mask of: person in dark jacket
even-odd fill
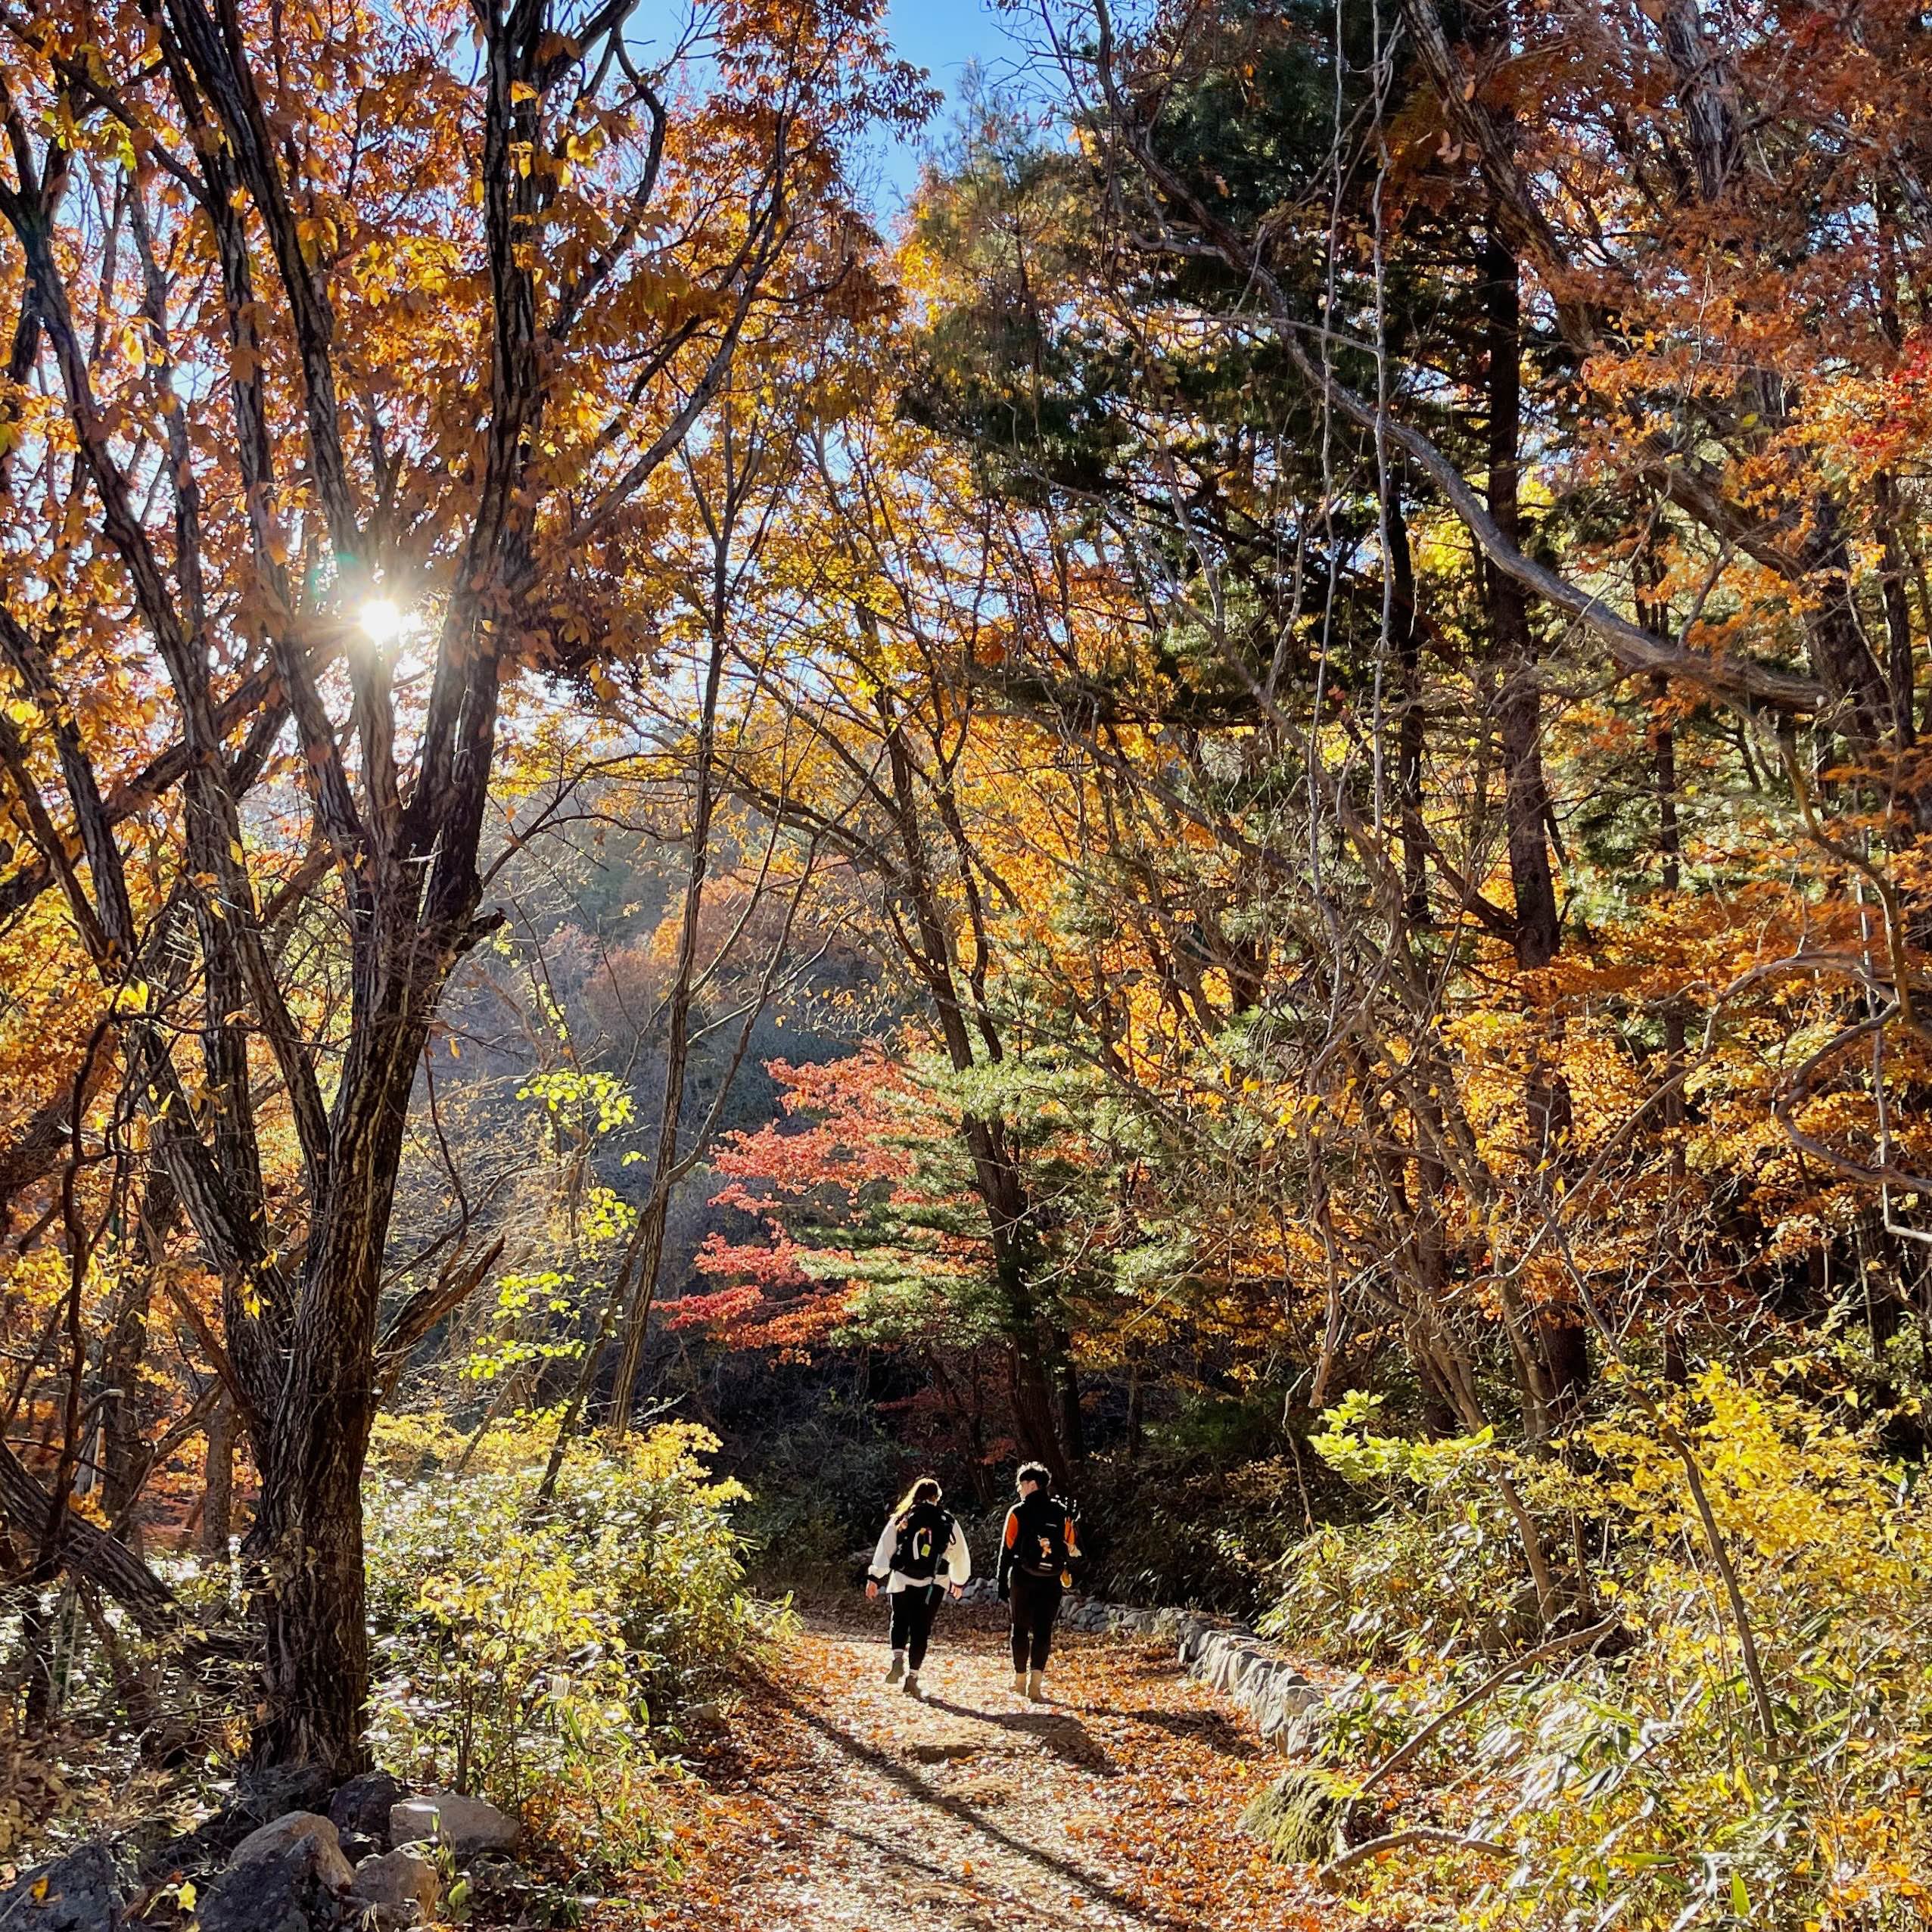
[[[1050,1473],[1043,1464],[1028,1463],[1016,1473],[1019,1500],[1007,1514],[1000,1551],[997,1582],[999,1598],[1010,1604],[1013,1692],[1036,1703],[1044,1697],[1044,1678],[1053,1629],[1065,1590],[1072,1586],[1072,1565],[1080,1559],[1076,1524],[1069,1506],[1049,1492]]]
[[[971,1576],[970,1554],[963,1532],[956,1519],[941,1507],[943,1491],[936,1479],[924,1476],[914,1483],[889,1517],[874,1551],[866,1587],[867,1598],[875,1600],[884,1588],[891,1603],[890,1641],[893,1654],[887,1682],[901,1685],[909,1696],[920,1695],[919,1674],[928,1648],[936,1612],[948,1588],[957,1598]]]

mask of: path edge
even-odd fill
[[[1239,1622],[1179,1608],[1146,1609],[1084,1596],[1070,1597],[1060,1618],[1061,1627],[1092,1635],[1143,1637],[1174,1644],[1178,1661],[1191,1673],[1226,1697],[1255,1722],[1265,1743],[1277,1751],[1290,1754],[1305,1752],[1314,1742],[1331,1690],[1312,1679],[1295,1658]],[[963,1594],[967,1602],[995,1601],[995,1591],[982,1579],[975,1579]]]

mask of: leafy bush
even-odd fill
[[[1595,1466],[1586,1476],[1563,1470],[1534,1501],[1552,1542],[1572,1509],[1594,1545],[1595,1601],[1583,1615],[1616,1619],[1613,1641],[1580,1646],[1498,1686],[1433,1736],[1412,1762],[1404,1812],[1507,1847],[1508,1857],[1411,1856],[1368,1877],[1387,1903],[1411,1884],[1454,1902],[1449,1922],[1483,1927],[1787,1927],[1806,1932],[1881,1932],[1924,1924],[1932,1906],[1932,1825],[1923,1797],[1932,1767],[1932,1511],[1839,1409],[1794,1385],[1786,1374],[1745,1380],[1718,1367],[1658,1403],[1633,1403],[1585,1433]],[[1378,1758],[1498,1674],[1482,1641],[1490,1610],[1510,1594],[1508,1542],[1477,1492],[1498,1469],[1523,1464],[1486,1440],[1405,1448],[1370,1436],[1361,1408],[1335,1417],[1325,1451],[1354,1476],[1393,1487],[1389,1507],[1373,1522],[1311,1537],[1294,1554],[1273,1627],[1305,1647],[1364,1670],[1333,1708],[1324,1754],[1332,1764]],[[1690,1446],[1738,1585],[1775,1719],[1766,1739],[1743,1666],[1741,1635],[1672,1439]]]
[[[1498,1444],[1492,1433],[1422,1442],[1374,1435],[1367,1426],[1380,1410],[1380,1398],[1355,1391],[1328,1412],[1309,1444],[1326,1465],[1354,1484],[1380,1491],[1389,1506],[1370,1523],[1325,1525],[1290,1548],[1277,1573],[1280,1594],[1262,1625],[1265,1632],[1363,1669],[1470,1647],[1493,1654],[1535,1630],[1538,1603],[1526,1567],[1522,1530],[1497,1481],[1504,1476],[1537,1522],[1546,1555],[1573,1589],[1579,1580],[1555,1553],[1576,1546],[1579,1527],[1596,1530],[1603,1500],[1559,1462],[1526,1456]]]
[[[537,1506],[549,1430],[505,1427],[486,1439],[464,1474],[450,1470],[461,1441],[435,1417],[386,1420],[379,1427],[366,1486],[370,1615],[378,1657],[371,1740],[380,1758],[406,1775],[484,1794],[593,1858],[630,1865],[667,1852],[652,1821],[651,1788],[664,1772],[658,1748],[681,1708],[742,1658],[767,1626],[744,1585],[740,1542],[727,1512],[743,1491],[711,1478],[701,1459],[717,1445],[704,1430],[682,1423],[658,1427],[613,1453],[580,1445],[566,1458],[552,1503]]]

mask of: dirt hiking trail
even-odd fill
[[[1184,1672],[1165,1645],[1065,1632],[1056,1638],[1047,1705],[1031,1706],[1012,1693],[1003,1622],[991,1608],[942,1609],[919,1701],[887,1685],[883,1613],[813,1612],[762,1695],[733,1718],[728,1738],[708,1769],[714,1794],[689,1831],[692,1869],[684,1887],[608,1923],[615,1927],[712,1932],[888,1932],[918,1924],[957,1932],[1034,1932],[1034,1928],[1214,1928],[1215,1932],[1333,1925],[1338,1916],[1298,1876],[1265,1861],[1236,1823],[1246,1798],[1279,1769],[1246,1719]]]

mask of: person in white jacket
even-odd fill
[[[873,1556],[866,1588],[867,1598],[876,1600],[883,1587],[890,1598],[891,1661],[887,1682],[901,1685],[908,1695],[920,1695],[919,1673],[926,1655],[937,1609],[948,1589],[957,1599],[971,1576],[971,1559],[963,1532],[956,1518],[941,1507],[943,1493],[938,1481],[929,1476],[916,1481],[888,1519]]]

